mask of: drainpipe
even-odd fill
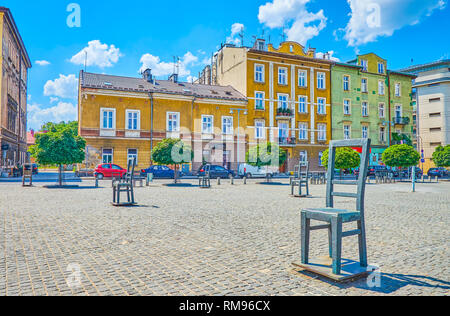
[[[153,123],[154,111],[154,103],[153,92],[150,92],[149,94],[150,100],[151,114],[150,118],[151,126],[150,135],[151,133],[150,139],[151,137],[150,144],[150,163],[152,166],[153,162],[152,158],[153,144],[153,139],[154,127]]]
[[[390,78],[390,73],[391,72],[387,71],[388,81],[388,109],[389,113],[388,126],[388,147],[392,146],[391,145],[391,126],[392,122],[391,107],[391,97]]]

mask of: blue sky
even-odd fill
[[[389,61],[389,69],[398,69],[414,63],[423,63],[450,57],[450,42],[446,33],[450,30],[450,11],[447,0],[285,0],[171,1],[91,1],[79,0],[81,27],[70,28],[67,24],[67,6],[74,1],[26,0],[2,0],[2,5],[10,8],[17,24],[33,64],[29,74],[29,128],[37,129],[47,121],[76,120],[76,84],[79,71],[84,67],[84,49],[89,50],[87,71],[130,76],[138,76],[141,67],[152,67],[160,80],[166,78],[173,68],[173,56],[179,56],[181,60],[181,76],[186,80],[196,77],[211,55],[223,43],[236,41],[239,37],[235,33],[244,27],[244,46],[252,45],[253,37],[263,34],[278,46],[284,32],[285,39],[294,40],[315,48],[319,52],[333,52],[332,56],[342,61],[352,60],[357,53],[375,52]]]

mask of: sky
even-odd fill
[[[373,52],[388,60],[388,67],[394,70],[417,64],[450,58],[450,10],[448,0],[233,0],[224,1],[212,0],[170,1],[112,0],[106,1],[66,0],[1,0],[0,5],[10,8],[33,65],[29,72],[28,87],[28,128],[38,130],[47,121],[57,122],[77,119],[77,85],[79,73],[87,60],[87,72],[138,77],[141,69],[151,68],[158,79],[167,79],[174,69],[174,58],[180,58],[180,79],[188,81],[195,79],[222,43],[242,44],[238,33],[244,33],[244,46],[252,46],[255,37],[264,37],[277,47],[284,39],[298,42],[307,47],[315,47],[319,55],[329,51],[333,59],[344,62],[354,59],[356,55]]]

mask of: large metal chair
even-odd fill
[[[206,165],[204,168],[204,172],[202,176],[199,176],[199,187],[203,189],[211,188],[211,165]]]
[[[361,273],[368,265],[367,259],[366,238],[364,210],[365,187],[368,169],[371,139],[361,139],[359,140],[354,140],[334,141],[330,143],[329,152],[329,160],[327,178],[326,208],[312,209],[305,209],[301,211],[301,253],[302,267],[309,271],[309,252],[310,232],[316,230],[327,229],[329,233],[329,254],[332,260],[332,274],[337,275],[341,275],[342,261],[341,255],[342,251],[342,239],[345,237],[358,236],[359,248],[360,266],[354,274]],[[355,181],[336,180],[334,172],[335,168],[336,149],[343,147],[362,147],[361,163],[360,168],[359,179]],[[356,210],[354,211],[334,208],[334,197],[356,198]],[[335,191],[334,185],[357,185],[357,193],[344,193]],[[343,223],[357,222],[357,229],[349,231],[343,232]],[[325,222],[325,225],[311,227],[311,220]],[[319,273],[313,267],[310,271]]]
[[[134,181],[134,172],[136,165],[136,157],[128,161],[127,173],[125,175],[122,179],[113,182],[113,206],[125,206],[136,205],[134,194],[134,187],[133,189]],[[120,196],[122,192],[127,192],[127,202],[120,202]]]
[[[33,164],[29,164],[27,163],[23,165],[22,185],[23,187],[30,186],[30,188],[33,184]]]
[[[306,162],[300,162],[299,165],[295,167],[295,175],[293,179],[291,181],[291,195],[300,197],[309,196],[309,163],[308,161]],[[306,188],[306,195],[302,194],[302,188]],[[295,195],[295,188],[298,187],[298,195]]]

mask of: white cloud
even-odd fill
[[[52,80],[47,81],[44,87],[44,95],[47,96],[76,99],[77,97],[78,84],[78,80],[74,74],[71,74],[67,76],[60,74],[59,78]]]
[[[59,98],[57,97],[50,97],[50,102],[51,104],[55,103],[59,101]]]
[[[350,21],[344,29],[339,29],[336,33],[338,38],[338,33],[343,33],[344,39],[348,41],[349,46],[357,46],[376,41],[379,37],[388,36],[392,36],[394,32],[408,25],[416,25],[424,18],[430,16],[434,10],[440,9],[444,9],[446,5],[446,0],[347,0],[351,8]]]
[[[65,122],[77,120],[78,112],[77,107],[71,103],[60,102],[56,105],[48,108],[44,108],[40,105],[35,103],[31,104],[28,104],[27,114],[28,116],[28,128],[39,130],[45,123],[50,122],[61,123],[59,122],[65,121]]]
[[[70,61],[74,64],[79,65],[84,65],[86,61],[86,66],[97,66],[101,68],[112,67],[116,63],[117,63],[122,55],[119,48],[117,48],[113,45],[103,44],[98,40],[94,40],[89,42],[87,47],[83,48],[80,52],[73,56]],[[87,60],[86,57],[86,52],[87,54]]]
[[[194,82],[199,79],[195,76],[188,76],[186,79],[187,82],[190,83]]]
[[[285,27],[285,33],[289,41],[295,41],[305,46],[307,41],[319,35],[319,33],[327,26],[327,19],[324,14],[323,9],[316,13],[309,12],[306,8],[306,5],[312,0],[272,0],[272,2],[268,2],[264,5],[260,6],[258,18],[261,23],[272,29],[277,28]]]
[[[241,31],[245,28],[243,24],[241,23],[234,23],[231,28],[231,34],[228,38],[227,36],[226,42],[230,44],[235,44],[233,45],[239,46],[241,43],[241,38],[239,37],[238,36]]]
[[[329,51],[326,53],[320,52],[316,53],[316,58],[322,59],[326,57],[326,54],[328,54],[328,56],[329,60],[337,62],[340,62],[340,59],[334,56],[335,52],[332,50],[333,51]]]
[[[51,64],[49,61],[43,60],[39,60],[35,61],[36,64],[40,66],[47,66]]]
[[[156,76],[168,76],[173,74],[175,67],[176,63],[172,62],[167,62],[161,61],[160,57],[147,53],[142,56],[140,62],[142,65],[139,72],[142,72],[148,68],[152,69],[152,74]],[[186,77],[192,74],[188,68],[199,64],[199,60],[197,56],[193,55],[191,52],[187,52],[180,61],[179,66],[179,77]]]

